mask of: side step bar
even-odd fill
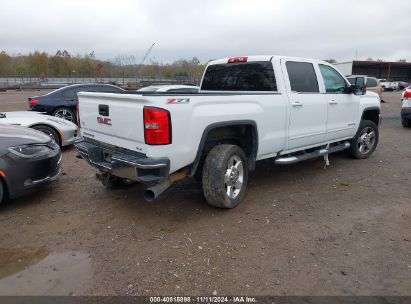
[[[327,148],[323,148],[309,153],[301,154],[303,155],[290,156],[280,157],[275,160],[275,163],[279,165],[293,164],[299,162],[310,159],[322,156],[336,152],[344,150],[350,147],[350,143],[348,142],[344,142],[344,143],[334,146]]]

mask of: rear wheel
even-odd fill
[[[0,204],[3,200],[4,196],[4,191],[5,193],[3,183],[1,179],[0,180]]]
[[[66,120],[70,121],[74,123],[76,123],[76,117],[73,111],[68,108],[64,107],[63,108],[59,108],[57,109],[53,112],[53,116],[54,116],[65,119]]]
[[[48,126],[41,125],[35,126],[34,126],[31,128],[42,132],[49,136],[52,139],[60,146],[62,145],[61,140],[59,135],[56,130]]]
[[[377,125],[373,121],[367,120],[363,120],[360,124],[360,126],[355,136],[351,141],[351,145],[349,151],[351,155],[355,158],[360,159],[365,159],[369,157],[375,150],[378,143],[379,137],[379,131]]]
[[[223,144],[214,147],[208,154],[205,161],[202,173],[202,186],[204,195],[208,203],[209,204],[215,207],[224,208],[234,208],[241,202],[245,194],[248,177],[248,166],[246,157],[242,149],[235,145]]]
[[[407,128],[411,128],[411,120],[404,118],[401,119],[402,125],[403,127]]]

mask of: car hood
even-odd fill
[[[46,115],[41,112],[27,111],[16,111],[14,112],[0,112],[0,124],[3,123],[16,125],[29,126],[39,123],[52,124],[52,125],[56,124],[76,129],[78,127],[74,123],[58,117]],[[2,117],[1,113],[5,115],[5,117]]]
[[[33,117],[37,117],[40,113],[40,115],[42,114],[41,112],[23,111],[14,111],[12,112],[0,112],[0,113],[5,114],[7,118],[18,118]]]
[[[31,129],[23,127],[10,125],[0,125],[0,152],[6,148],[7,151],[8,147],[29,144],[39,144],[46,143],[50,142],[50,137],[41,132]]]

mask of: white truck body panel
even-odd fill
[[[250,56],[247,62],[272,61],[277,87],[277,92],[220,92],[200,91],[200,94],[184,95],[150,95],[99,93],[79,93],[79,109],[81,125],[81,133],[83,137],[144,154],[150,158],[164,157],[170,159],[170,173],[190,165],[195,161],[205,130],[215,124],[243,121],[252,122],[257,126],[258,142],[256,160],[272,157],[351,138],[356,134],[364,108],[372,107],[379,108],[380,102],[378,95],[368,92],[363,96],[351,94],[334,94],[326,93],[323,79],[317,63],[333,66],[321,61],[299,58],[275,56]],[[143,110],[145,106],[156,107],[169,111],[171,117],[172,133],[172,143],[167,145],[145,145]],[[288,61],[313,63],[320,89],[318,93],[303,94],[292,91],[285,63]],[[110,124],[102,124],[97,121],[99,103],[109,106]],[[211,61],[208,66],[227,63],[228,58]],[[167,103],[172,98],[185,98],[185,103]]]

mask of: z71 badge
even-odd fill
[[[169,98],[171,99],[167,99],[167,104],[186,104],[190,102],[190,99],[188,98]]]

